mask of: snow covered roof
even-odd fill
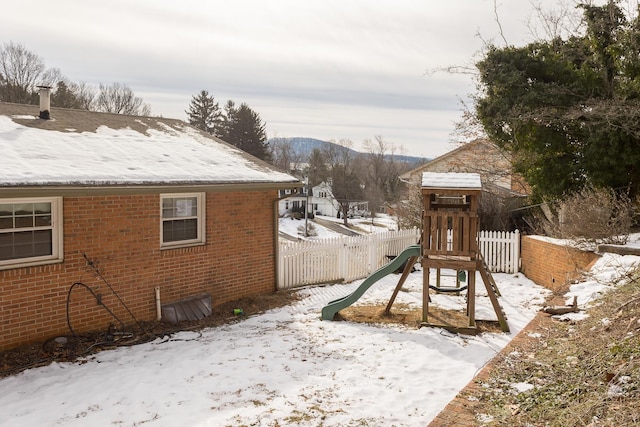
[[[480,174],[476,173],[452,173],[424,172],[422,175],[422,188],[433,188],[460,189],[469,189],[480,190],[482,187]]]
[[[270,184],[280,188],[289,183],[299,183],[297,179],[219,139],[198,130],[180,120],[151,117],[141,117],[52,108],[50,120],[38,119],[39,106],[0,103],[0,187],[41,186],[97,186]]]

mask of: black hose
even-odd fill
[[[77,338],[78,336],[73,329],[71,325],[69,307],[71,298],[71,294],[75,286],[81,286],[88,290],[96,300],[96,302],[104,308],[115,320],[119,322],[124,331],[125,326],[123,322],[102,302],[102,298],[97,294],[88,286],[81,282],[76,282],[71,285],[68,291],[66,302],[66,317],[68,326],[73,336]]]
[[[116,297],[143,333],[145,334],[147,333],[145,330],[116,291],[104,277],[96,266],[94,262],[83,252],[83,256],[86,260],[89,266],[93,269],[96,274],[107,286]]]

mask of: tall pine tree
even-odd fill
[[[271,154],[268,148],[266,140],[267,140],[265,125],[262,121],[258,113],[253,110],[244,102],[237,109],[232,101],[228,101],[225,107],[225,133],[220,137],[227,142],[258,158],[268,161],[271,161]]]
[[[210,94],[206,90],[202,90],[198,95],[193,96],[187,112],[189,123],[195,127],[213,135],[219,137],[223,137],[224,133],[222,114],[218,104]]]

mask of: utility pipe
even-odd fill
[[[157,285],[155,288],[155,292],[156,308],[157,312],[156,321],[160,321],[162,317],[161,308],[160,289],[159,285],[158,287]]]

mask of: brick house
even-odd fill
[[[527,194],[526,185],[521,177],[513,174],[511,163],[507,155],[488,139],[476,139],[444,154],[400,176],[403,181],[419,183],[423,172],[443,172],[476,173],[480,174],[483,185],[490,185],[499,189],[525,195]]]
[[[446,173],[450,172],[465,173],[478,173],[481,178],[483,190],[482,192],[480,217],[485,229],[501,229],[504,225],[506,212],[519,208],[524,204],[529,193],[527,185],[523,178],[513,172],[509,156],[488,139],[480,138],[464,144],[404,174],[399,177],[402,181],[419,185],[423,172],[435,172]]]
[[[48,108],[48,96],[39,106],[0,103],[0,339],[0,350],[69,333],[69,323],[76,332],[102,330],[115,321],[98,301],[110,308],[119,319],[144,321],[158,319],[159,298],[164,303],[205,294],[210,296],[213,306],[243,297],[275,291],[277,272],[277,215],[279,191],[300,186],[299,180],[246,153],[179,120],[109,114],[75,110]],[[114,291],[88,265],[90,259]],[[70,290],[76,281],[87,285]],[[127,307],[118,304],[118,295]]]

